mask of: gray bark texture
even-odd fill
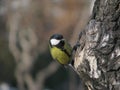
[[[76,49],[74,58],[75,62],[74,61],[74,66],[77,72],[85,85],[85,90],[120,90],[120,0],[96,0],[94,6],[92,15],[87,25],[84,30],[80,33],[79,38],[77,44],[77,49]]]

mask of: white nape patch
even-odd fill
[[[51,39],[50,41],[51,45],[55,45],[59,44],[60,40],[55,39]]]

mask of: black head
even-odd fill
[[[59,48],[62,48],[64,46],[65,42],[63,36],[60,34],[55,34],[50,37],[50,41],[49,41],[51,46],[55,46]]]
[[[55,34],[51,36],[50,39],[51,41],[51,39],[55,39],[59,40],[63,39],[63,36],[60,34]]]

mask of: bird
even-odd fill
[[[58,34],[53,34],[49,39],[49,47],[52,58],[62,65],[65,65],[72,64],[72,47],[71,46],[63,36],[64,35]]]

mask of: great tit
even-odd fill
[[[52,56],[54,60],[57,60],[60,64],[65,65],[70,64],[72,60],[71,58],[72,52],[72,48],[69,43],[65,40],[61,34],[55,34],[51,36],[49,40],[49,44],[51,56]]]

